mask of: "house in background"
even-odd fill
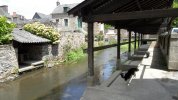
[[[0,16],[4,16],[9,20],[11,21],[12,19],[11,15],[8,13],[8,6],[7,5],[3,5],[1,6],[0,7]]]
[[[56,29],[57,27],[58,31],[63,32],[70,32],[81,31],[85,33],[87,33],[87,24],[81,21],[83,20],[77,16],[70,15],[69,16],[67,12],[74,7],[78,5],[77,3],[71,4],[59,4],[61,3],[57,1],[56,3],[57,7],[55,8],[51,14],[52,16],[52,18],[56,24]],[[103,31],[104,33],[104,25],[103,25],[99,23],[95,23],[94,26],[94,33],[97,34],[101,32],[99,31]]]
[[[22,27],[27,23],[30,21],[28,20],[22,15],[18,14],[15,12],[13,12],[12,16],[12,20],[15,24],[16,22],[17,27],[21,28]]]
[[[32,22],[36,22],[37,21],[41,23],[46,25],[53,26],[53,23],[51,15],[47,15],[42,13],[36,12],[33,17],[32,20]]]

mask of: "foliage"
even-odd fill
[[[24,26],[24,30],[25,30],[33,34],[40,36],[44,38],[46,38],[52,41],[53,43],[59,40],[59,34],[54,28],[45,26],[45,25],[38,22],[36,22],[31,24],[27,24]]]
[[[113,38],[111,39],[109,39],[109,44],[117,44],[117,40]]]
[[[66,54],[66,58],[65,61],[68,62],[78,61],[80,59],[86,55],[83,53],[83,49],[82,48],[78,48],[80,49],[71,50]]]
[[[172,24],[173,27],[178,27],[178,18],[175,18]],[[178,8],[178,0],[174,0],[173,4],[173,8]]]
[[[96,40],[99,41],[103,41],[104,39],[104,35],[101,31],[99,34],[95,35]]]
[[[12,34],[11,33],[15,27],[15,24],[8,21],[6,17],[0,17],[0,44],[9,44],[11,42],[12,38]]]
[[[113,26],[107,24],[104,24],[104,29],[109,29]]]
[[[105,44],[105,42],[103,41],[99,41],[98,44],[98,46],[104,46]]]

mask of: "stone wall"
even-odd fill
[[[178,34],[172,34],[168,33],[170,34],[166,33],[168,34],[163,34],[159,36],[159,41],[161,50],[167,63],[168,67],[168,69],[173,70],[178,70]]]
[[[7,79],[8,79],[8,77],[12,76],[13,73],[17,73],[18,71],[18,64],[16,55],[15,50],[12,45],[0,45],[0,80]]]
[[[170,38],[169,51],[169,55],[168,59],[169,57],[169,62],[168,63],[169,69],[174,70],[178,70],[178,34],[171,34]],[[169,41],[168,39],[167,41]]]
[[[55,44],[49,44],[42,47],[42,54],[43,58],[41,59],[49,61],[55,61],[57,60],[62,61],[64,58],[64,56],[67,50],[76,49],[81,47],[81,46],[85,44],[85,34],[77,32],[62,32],[61,35],[59,43]],[[52,66],[54,65],[49,65]]]

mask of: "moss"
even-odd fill
[[[18,74],[19,70],[19,67],[15,66],[17,67],[15,67],[11,70],[11,74]]]

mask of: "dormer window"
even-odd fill
[[[63,7],[64,11],[64,13],[68,13],[67,12],[69,9],[69,7]]]

